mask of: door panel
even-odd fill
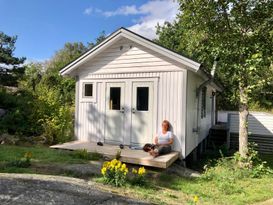
[[[132,82],[132,106],[131,110],[132,115],[131,126],[131,144],[144,144],[152,141],[153,129],[153,101],[154,91],[153,82]]]
[[[125,87],[125,83],[122,83],[118,82],[116,83],[106,83],[106,113],[105,134],[105,140],[106,142],[115,143],[123,143],[124,133],[124,112],[125,92],[124,94]]]

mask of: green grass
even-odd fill
[[[173,175],[161,173],[159,177],[155,179],[149,179],[150,184],[148,186],[140,187],[128,184],[124,187],[112,187],[108,185],[103,185],[102,189],[126,196],[130,196],[138,199],[145,200],[151,203],[160,204],[194,204],[193,199],[195,195],[199,197],[199,205],[239,205],[252,204],[258,202],[264,201],[273,197],[273,177],[267,177],[256,179],[250,178],[238,180],[233,184],[236,189],[232,193],[228,194],[219,186],[219,182],[213,181],[215,180],[208,181],[201,179],[192,179],[180,177]],[[96,182],[102,183],[101,178],[97,178]]]
[[[172,182],[170,184],[170,177],[162,175],[159,181],[161,187],[162,186],[179,191],[192,196],[197,195],[204,204],[238,204],[236,205],[255,203],[253,202],[262,201],[273,197],[273,177],[266,177],[258,179],[249,178],[240,180],[237,180],[232,184],[235,188],[228,194],[222,189],[227,187],[223,186],[222,188],[220,183],[213,180],[193,179],[189,179],[178,177],[172,178]]]
[[[86,163],[94,158],[94,160],[100,159],[99,158],[96,153],[95,153],[93,158],[91,154],[91,157],[87,159],[84,159],[77,155],[75,152],[63,150],[59,150],[51,149],[47,147],[36,147],[38,146],[32,147],[14,146],[4,145],[0,145],[0,156],[1,162],[9,162],[18,159],[22,158],[26,152],[31,152],[32,154],[32,161],[45,164],[50,163],[72,164],[81,163]]]
[[[147,171],[150,172],[147,185],[143,187],[134,186],[128,183],[123,187],[118,188],[103,184],[101,179],[93,175],[91,180],[97,182],[97,186],[102,189],[115,193],[158,204],[193,204],[193,198],[196,194],[200,200],[198,204],[213,205],[227,204],[236,205],[250,204],[261,201],[264,201],[273,197],[273,177],[266,176],[259,178],[249,178],[251,177],[238,178],[231,180],[233,176],[225,169],[220,167],[219,172],[220,178],[216,175],[210,181],[203,178],[198,178],[192,179],[180,177],[174,174],[153,170]],[[75,174],[56,172],[52,171],[52,166],[59,165],[60,168],[63,164],[75,164],[88,163],[90,159],[86,156],[86,152],[83,150],[76,152],[50,149],[47,147],[27,147],[0,145],[0,172],[17,173],[38,173],[63,175],[77,177]],[[29,168],[22,168],[6,166],[1,166],[1,165],[22,157],[27,152],[32,152],[33,156],[32,160],[33,164],[52,165],[40,171],[36,169],[38,167],[32,166]],[[273,169],[273,155],[262,155],[261,158],[267,161],[269,166]],[[90,158],[99,159],[101,158],[98,154],[93,154]]]

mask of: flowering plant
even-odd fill
[[[194,204],[197,204],[199,200],[199,198],[196,194],[193,199]]]
[[[138,170],[134,168],[132,170],[133,177],[132,180],[132,184],[136,185],[140,185],[140,186],[145,184],[146,181],[145,180],[146,171],[144,167],[140,167]]]
[[[108,161],[104,163],[102,168],[101,171],[102,174],[105,182],[109,184],[112,184],[116,186],[120,186],[124,185],[126,181],[126,177],[128,172],[128,167],[127,169],[126,164],[116,159],[111,160],[113,161]]]
[[[12,161],[9,163],[7,164],[10,166],[22,168],[27,168],[31,166],[31,162],[32,156],[33,156],[31,152],[28,151],[28,153],[27,151],[21,159],[17,159]]]

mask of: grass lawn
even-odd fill
[[[233,185],[235,188],[228,193],[225,189],[226,187],[214,181],[208,181],[200,179],[192,179],[180,177],[174,175],[170,175],[162,172],[158,177],[149,179],[149,185],[142,187],[133,186],[128,184],[126,187],[117,188],[106,185],[101,185],[101,189],[102,189],[127,196],[134,196],[134,198],[143,199],[156,204],[194,204],[193,200],[194,196],[198,196],[199,200],[197,204],[212,205],[238,205],[253,204],[273,198],[273,178],[269,177],[257,179],[252,179],[250,178],[236,181]],[[98,177],[97,181],[102,181],[102,179]]]
[[[90,155],[89,159],[85,159],[80,156],[76,151],[76,153],[71,151],[65,150],[57,150],[42,146],[28,147],[20,146],[0,145],[0,172],[15,173],[47,173],[47,171],[50,171],[49,174],[58,174],[59,170],[57,169],[57,165],[72,164],[85,164],[92,160],[98,160],[101,156],[95,153]],[[28,168],[23,168],[11,166],[5,166],[5,164],[9,163],[15,160],[21,159],[27,151],[32,153],[32,161],[35,166],[32,166]],[[50,170],[46,170],[46,167],[50,167]]]
[[[237,205],[246,204],[251,204],[273,198],[273,177],[265,177],[256,179],[252,178],[235,179],[231,184],[227,174],[227,179],[220,180],[207,180],[199,178],[192,179],[181,177],[173,173],[168,172],[168,170],[148,169],[148,173],[147,178],[148,184],[143,187],[133,186],[128,183],[125,187],[121,187],[117,188],[112,186],[103,184],[101,177],[97,175],[91,176],[87,179],[94,181],[99,188],[106,191],[110,191],[117,194],[136,198],[157,204],[193,204],[193,198],[196,194],[199,198],[199,202],[196,204],[229,204],[227,205],[233,204]],[[0,145],[0,165],[23,157],[24,153],[30,151],[33,155],[33,165],[29,168],[21,168],[0,166],[0,172],[8,172],[12,173],[16,172],[27,173],[40,173],[47,174],[66,175],[60,172],[51,172],[52,165],[57,165],[61,166],[69,164],[88,164],[90,159],[83,159],[71,151],[58,150],[50,149],[46,147],[24,147]],[[263,155],[262,160],[269,160],[268,164],[273,168],[273,155]],[[34,165],[35,164],[43,164],[43,166],[50,166],[50,169],[37,170]],[[97,155],[93,155],[92,157],[97,160],[99,159]]]

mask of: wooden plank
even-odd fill
[[[141,150],[132,150],[130,149],[126,146],[125,148],[121,150],[121,157],[120,159],[122,162],[147,166],[162,168],[166,168],[170,166],[174,161],[178,159],[179,155],[179,152],[174,152],[154,158],[147,153]],[[59,149],[76,150],[81,149],[85,149],[89,152],[94,152],[105,155],[111,158],[115,158],[117,151],[121,149],[116,145],[103,144],[105,145],[103,146],[97,146],[96,143],[90,142],[75,141],[66,143],[63,144],[50,146],[52,147],[50,148]]]

